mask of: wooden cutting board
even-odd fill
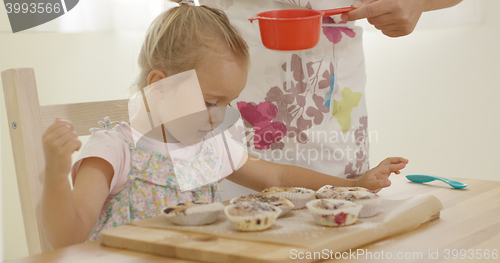
[[[172,225],[164,216],[147,219],[101,231],[101,244],[107,246],[197,261],[230,263],[237,262],[296,262],[298,253],[321,253],[325,251],[334,253],[349,250],[394,235],[409,231],[428,221],[438,218],[442,207],[441,203],[436,197],[428,195],[422,195],[403,200],[383,200],[380,213],[375,217],[361,219],[354,225],[341,228],[316,226],[306,209],[294,210],[291,215],[278,220],[270,230],[253,233],[245,233],[234,230],[222,214],[213,225],[192,227]],[[316,259],[303,259],[304,263],[322,259],[316,256]]]
[[[297,249],[297,247],[275,244],[225,238],[202,234],[183,232],[172,230],[144,228],[132,225],[125,225],[110,230],[102,235],[101,244],[112,247],[121,248],[160,255],[164,256],[208,262],[239,262],[243,263],[272,262],[289,262],[290,256],[290,250]],[[297,250],[305,253],[308,249],[301,249]]]

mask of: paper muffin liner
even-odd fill
[[[276,202],[265,202],[279,208],[282,210],[281,214],[277,217],[282,217],[284,216],[292,210],[296,206],[289,199],[281,197],[275,193],[261,193],[257,194],[257,195],[261,194],[267,196],[276,196],[282,199]],[[237,197],[230,200],[230,204],[236,204],[237,200],[242,197]],[[283,204],[280,203],[285,203]]]
[[[345,226],[354,224],[357,220],[359,213],[362,208],[362,206],[349,201],[344,200],[328,199],[319,199],[315,200],[309,201],[306,205],[312,216],[316,224],[324,226]],[[321,201],[324,201],[336,204],[344,203],[354,205],[350,207],[342,207],[333,210],[323,209],[314,206]]]
[[[282,217],[284,216],[291,211],[294,207],[293,203],[292,202],[292,206],[280,205],[282,206],[276,206],[276,207],[281,209],[281,212],[279,216],[277,217]]]
[[[233,223],[237,230],[246,232],[253,231],[258,231],[265,230],[271,227],[274,223],[282,211],[281,209],[272,205],[265,203],[260,202],[263,205],[273,207],[275,211],[264,211],[260,213],[254,215],[242,216],[238,216],[232,215],[228,212],[237,205],[229,205],[225,207],[224,212],[229,221]]]
[[[217,219],[222,210],[224,210],[224,206],[221,202],[206,204],[196,205],[187,207],[185,211],[181,212],[167,214],[163,211],[168,208],[163,209],[162,214],[168,218],[172,222],[179,225],[204,225],[214,223]]]
[[[352,202],[363,206],[359,214],[359,217],[362,218],[375,216],[379,211],[379,207],[380,207],[382,201],[381,197],[373,193],[365,191],[358,191],[355,193],[362,197],[365,196],[369,196],[373,198],[367,199],[362,199],[352,200]]]
[[[288,189],[300,189],[304,191],[304,193],[295,193],[284,191],[269,192],[265,192],[265,193],[270,194],[275,194],[279,196],[280,197],[289,199],[294,205],[296,207],[292,209],[294,210],[304,208],[306,203],[310,200],[315,193],[315,191],[310,189],[299,187],[279,187],[277,188]]]

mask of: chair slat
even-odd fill
[[[54,105],[47,105],[41,106],[42,123],[44,132],[53,122],[57,116],[70,121],[73,123],[76,132],[79,136],[90,135],[89,129],[95,127],[99,127],[98,121],[102,121],[104,117],[109,117],[113,121],[124,121],[128,122],[129,119],[127,106],[128,100],[113,100],[111,101],[106,101],[81,103]]]

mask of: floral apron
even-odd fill
[[[100,238],[100,231],[109,228],[114,227],[137,220],[153,217],[159,215],[164,207],[188,201],[220,202],[220,197],[218,187],[216,183],[206,185],[190,191],[181,191],[176,179],[172,163],[171,158],[150,150],[144,147],[137,147],[122,135],[120,135],[130,147],[131,157],[131,166],[127,182],[124,188],[119,194],[112,198],[107,200],[104,205],[97,222],[94,226],[88,240],[95,240]],[[197,165],[201,163],[213,169],[220,169],[220,163],[217,154],[210,145],[204,144],[200,154],[191,162],[181,161],[175,161],[178,166],[178,172],[182,170],[187,172],[192,169]],[[108,118],[104,121],[99,123],[104,127],[101,129],[93,129],[92,132],[99,130],[106,130],[106,132],[118,132],[110,127],[113,123],[123,126],[129,126],[125,123],[110,122]]]

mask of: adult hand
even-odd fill
[[[366,18],[369,23],[373,25],[384,34],[390,37],[398,37],[407,35],[412,33],[421,15],[426,9],[427,0],[359,0],[352,5],[356,10],[343,14],[341,18],[345,21],[352,21]]]

